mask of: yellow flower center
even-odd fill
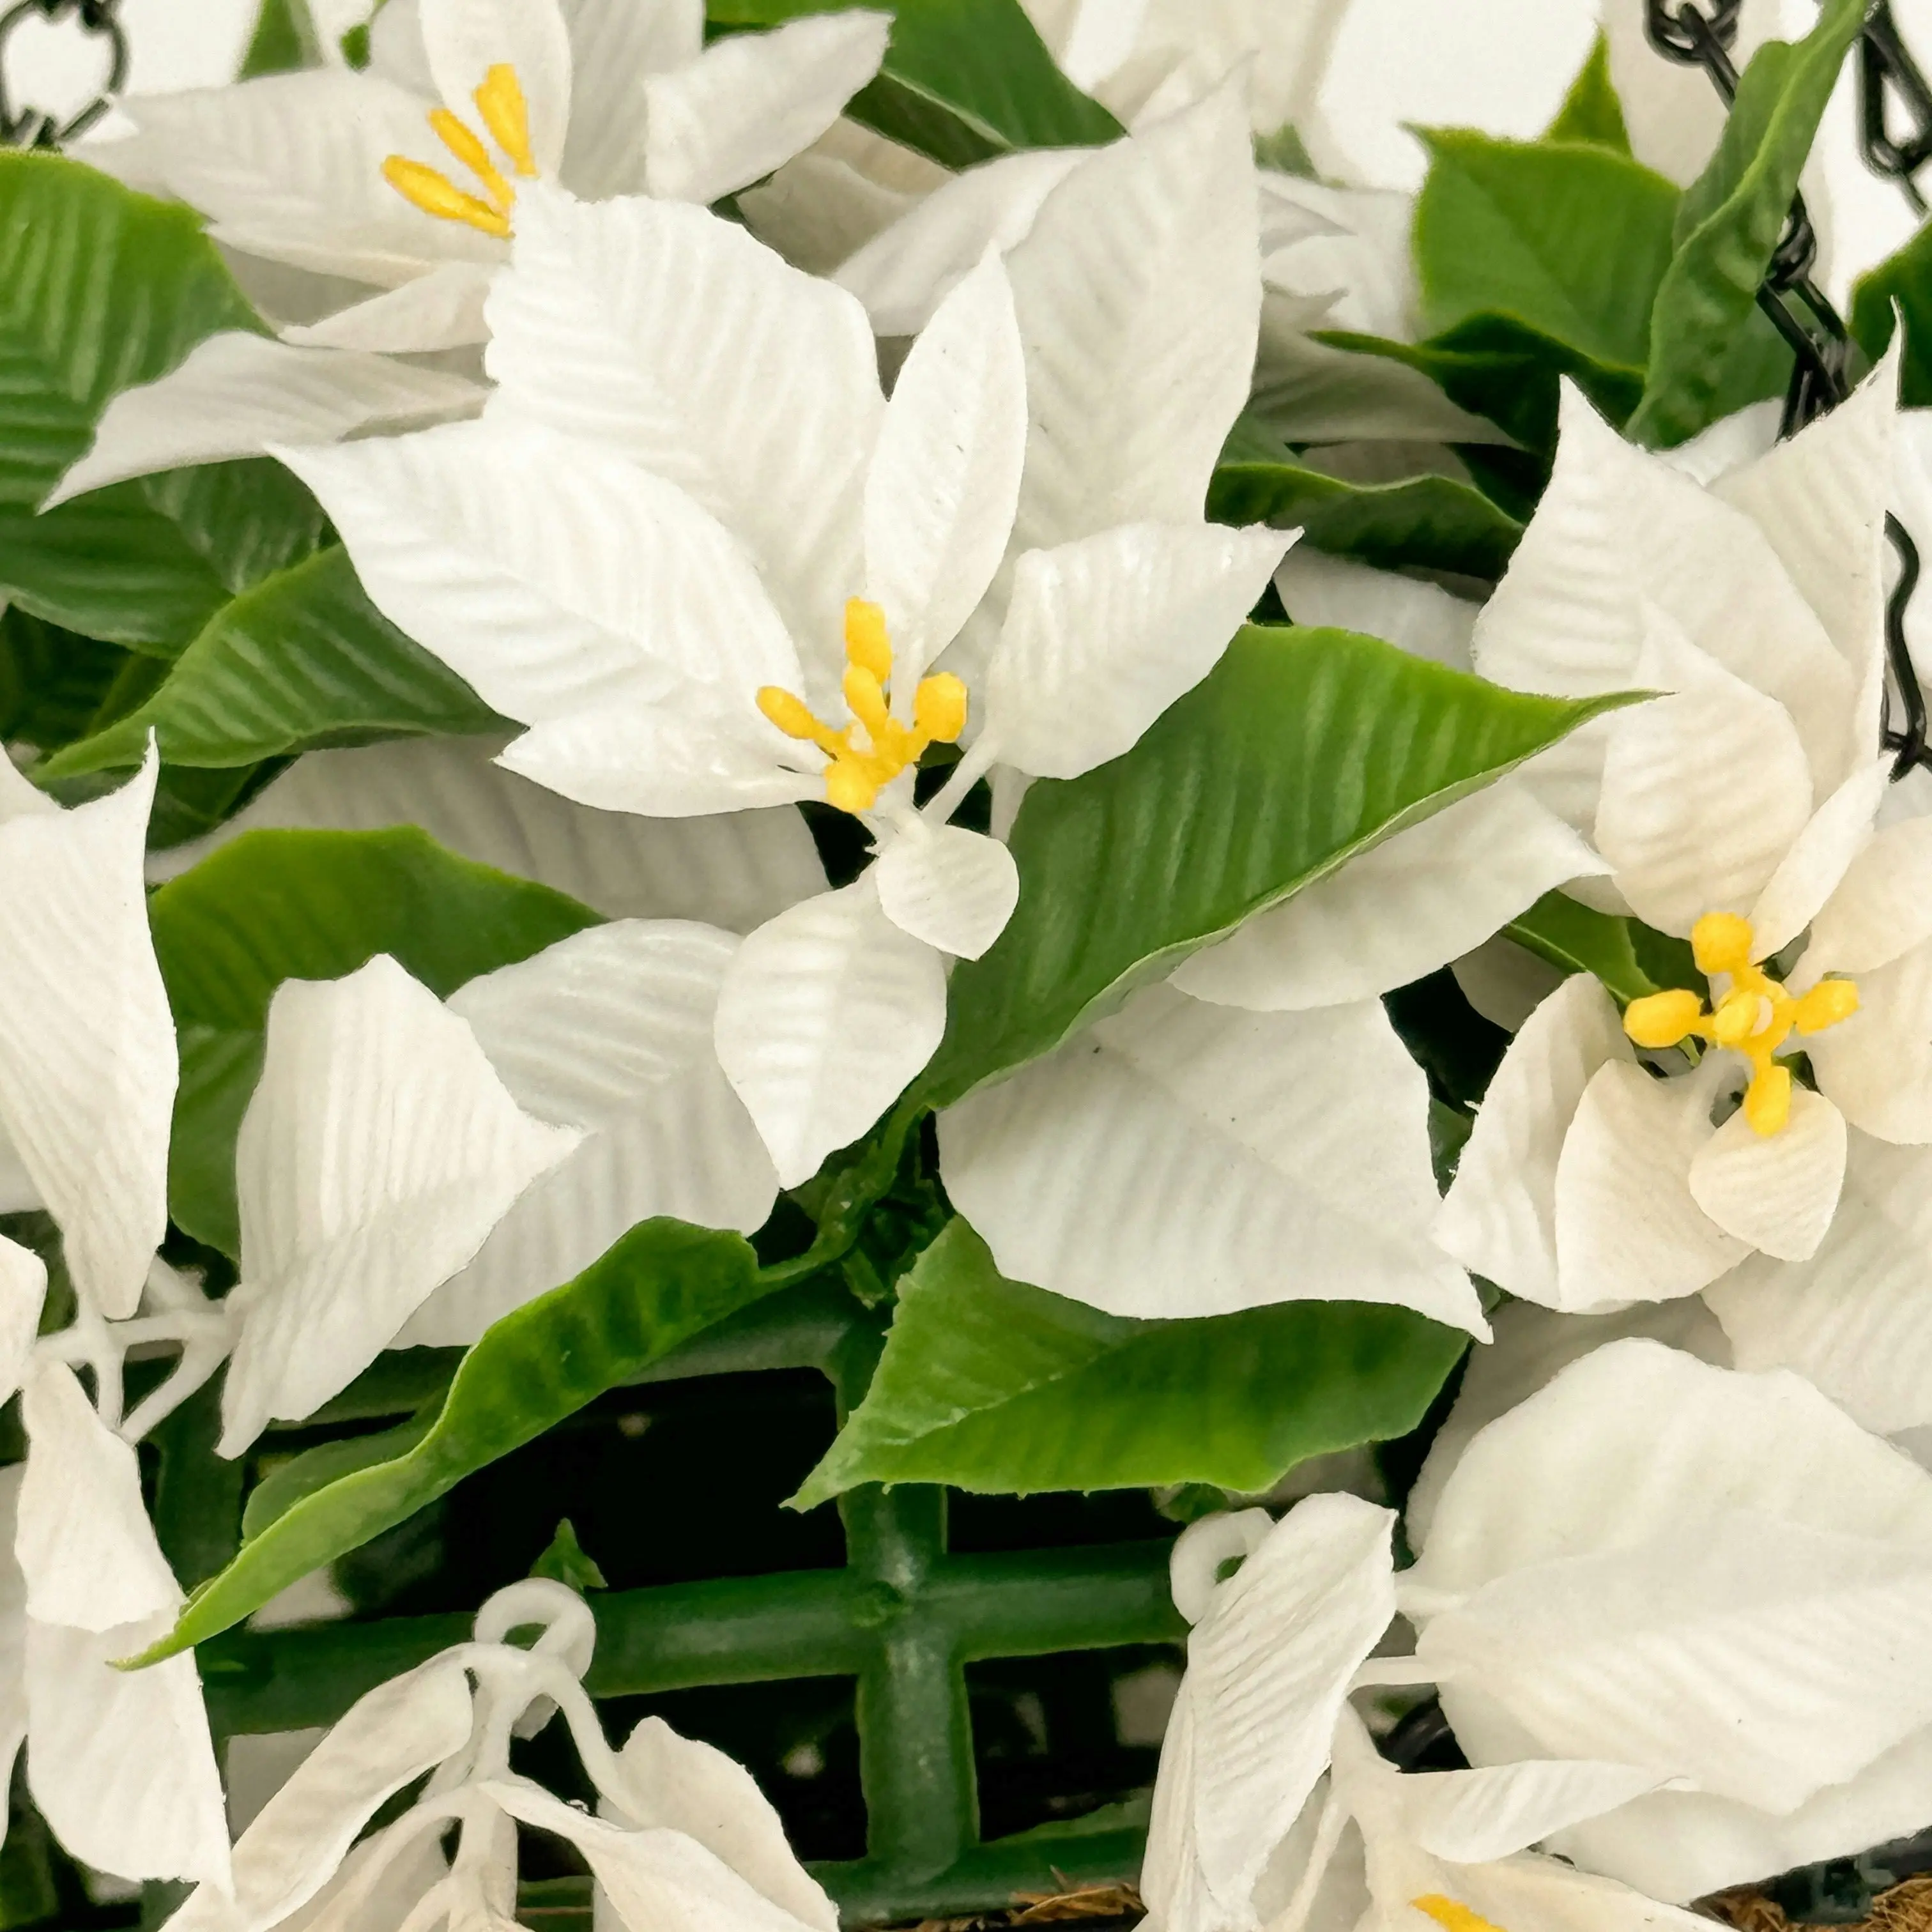
[[[453,157],[473,176],[484,191],[482,197],[468,192],[434,167],[400,155],[391,155],[382,165],[384,179],[414,206],[436,218],[461,222],[499,238],[508,239],[515,191],[478,136],[449,110],[440,106],[428,114],[429,124]],[[532,179],[538,174],[530,145],[526,100],[513,68],[506,63],[492,65],[472,97],[484,125],[518,176]]]
[[[1447,1932],[1502,1932],[1501,1929],[1460,1902],[1440,1894],[1421,1895],[1410,1900],[1412,1905],[1431,1918]]]
[[[1790,1118],[1792,1081],[1790,1068],[1774,1058],[1795,1030],[1800,1036],[1815,1035],[1852,1016],[1860,1006],[1856,983],[1848,979],[1826,979],[1796,999],[1753,959],[1753,935],[1750,922],[1735,914],[1712,912],[1698,920],[1691,934],[1696,967],[1707,976],[1729,975],[1730,988],[1709,1011],[1694,992],[1676,988],[1631,1001],[1624,1016],[1625,1033],[1638,1046],[1660,1050],[1677,1046],[1694,1036],[1744,1057],[1753,1070],[1742,1105],[1745,1118],[1755,1132],[1766,1137],[1780,1132]]]
[[[927,676],[916,687],[910,727],[892,717],[890,708],[892,652],[883,610],[875,603],[854,598],[846,605],[844,625],[847,660],[842,689],[854,724],[837,730],[820,721],[801,698],[779,686],[765,686],[757,694],[758,706],[766,718],[789,737],[816,745],[829,758],[825,776],[827,800],[844,811],[857,814],[872,808],[880,790],[914,764],[931,743],[956,742],[967,723],[968,696],[964,682],[949,673]]]

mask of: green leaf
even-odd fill
[[[1306,1457],[1405,1434],[1418,1423],[1466,1346],[1466,1336],[1402,1310],[1356,1304],[1300,1303],[1208,1318],[1154,1322],[1117,1317],[1000,1276],[984,1243],[964,1220],[955,1220],[902,1282],[893,1325],[867,1395],[793,1502],[806,1509],[863,1483],[939,1482],[977,1492],[1017,1493],[1204,1482],[1241,1492],[1264,1490]]]
[[[233,1172],[235,1135],[260,1072],[269,1001],[285,979],[338,979],[386,952],[442,998],[475,976],[525,958],[598,921],[597,915],[562,895],[456,856],[414,827],[370,832],[260,830],[241,836],[152,896],[149,907],[156,949],[177,1026],[182,1060],[170,1167],[172,1218],[191,1236],[235,1258],[239,1251]]]
[[[320,508],[295,478],[266,460],[209,466],[110,486],[39,515],[36,508],[89,443],[101,411],[114,393],[166,374],[210,334],[262,326],[190,212],[142,196],[78,163],[44,154],[0,152],[0,596],[67,628],[136,648],[170,652],[186,641],[237,590],[312,550],[325,527]]]
[[[1366,638],[1336,630],[1249,627],[1238,634],[1214,673],[1165,713],[1130,753],[1073,781],[1037,782],[1029,791],[1011,839],[1022,880],[1018,908],[999,940],[980,961],[961,962],[950,982],[946,1036],[908,1104],[946,1106],[985,1080],[1043,1053],[1258,910],[1280,902],[1381,839],[1474,790],[1623,698],[1570,702],[1510,692]]]
[[[1658,292],[1652,322],[1644,398],[1628,427],[1633,439],[1655,447],[1672,446],[1696,434],[1722,413],[1725,359],[1754,309],[1759,287],[1778,242],[1825,106],[1864,16],[1864,0],[1827,0],[1814,31],[1797,44],[1772,40],[1760,49],[1745,72],[1716,151],[1704,172],[1685,194],[1676,226],[1674,253]]]
[[[1503,929],[1506,936],[1566,974],[1584,972],[1594,975],[1622,1005],[1659,990],[1641,965],[1633,945],[1631,920],[1588,908],[1557,890],[1548,893]]]
[[[1264,522],[1283,528],[1300,526],[1311,546],[1388,569],[1405,566],[1442,570],[1494,581],[1504,569],[1523,527],[1474,488],[1448,476],[1430,476],[1372,486],[1347,482],[1289,460],[1264,461],[1244,458],[1220,464],[1210,482],[1207,514],[1215,521],[1238,526]]]
[[[265,1473],[249,1495],[242,1520],[244,1538],[254,1539],[300,1502],[352,1473],[394,1459],[416,1447],[434,1424],[436,1411],[434,1408],[390,1429],[321,1443],[284,1460],[266,1459]]]
[[[1873,269],[1856,285],[1851,310],[1851,329],[1861,348],[1872,361],[1877,361],[1890,346],[1894,326],[1894,303],[1903,319],[1906,337],[1900,370],[1900,404],[1904,407],[1922,408],[1932,404],[1932,225],[1921,229],[1904,247]]]
[[[1627,156],[1632,152],[1621,104],[1610,74],[1607,38],[1600,31],[1558,114],[1544,136],[1546,141],[1592,143]]]
[[[0,610],[0,739],[46,751],[68,744],[88,731],[125,667],[144,662],[119,648],[51,625],[20,609]]]
[[[1124,130],[1109,111],[1075,87],[1058,67],[1018,0],[895,0],[891,40],[879,76],[854,98],[848,110],[855,119],[954,169],[1022,149],[1101,145],[1120,137]],[[844,10],[852,0],[710,0],[708,20],[713,26],[728,29],[772,26],[809,14]]]
[[[304,0],[263,0],[240,72],[243,80],[298,70],[322,64],[320,43]]]
[[[150,1664],[215,1636],[247,1617],[288,1585],[404,1520],[471,1474],[530,1442],[610,1389],[635,1377],[676,1347],[772,1290],[742,1238],[661,1218],[640,1224],[578,1277],[499,1320],[467,1353],[442,1404],[419,1441],[388,1460],[350,1472],[297,1500],[245,1540],[232,1563],[191,1596],[173,1630],[130,1665]]]
[[[152,698],[117,723],[66,750],[46,768],[53,778],[138,764],[151,728],[157,733],[164,760],[172,766],[236,766],[327,744],[358,743],[400,735],[472,734],[491,730],[501,722],[460,677],[391,624],[370,604],[344,550],[331,546],[231,600],[185,650]]]
[[[609,1588],[604,1574],[597,1563],[584,1550],[571,1521],[567,1518],[560,1520],[552,1540],[531,1568],[530,1576],[558,1581],[579,1593]]]

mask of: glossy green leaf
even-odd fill
[[[1696,434],[1725,412],[1723,380],[1727,354],[1753,313],[1760,285],[1778,244],[1827,101],[1864,15],[1864,0],[1826,0],[1816,28],[1802,42],[1768,42],[1749,63],[1716,151],[1702,175],[1684,194],[1673,238],[1674,252],[1655,298],[1643,400],[1628,427],[1632,438],[1656,447],[1671,446]]]
[[[1544,138],[1549,142],[1581,142],[1601,146],[1627,156],[1631,151],[1627,125],[1610,73],[1607,38],[1600,30],[1588,54]]]
[[[1038,782],[1029,790],[1010,842],[1022,882],[1018,909],[999,940],[980,961],[961,962],[950,983],[947,1032],[934,1061],[911,1090],[911,1103],[945,1106],[984,1080],[1045,1052],[1198,950],[1392,833],[1476,789],[1622,698],[1576,702],[1523,695],[1412,656],[1384,642],[1336,630],[1249,627],[1238,635],[1215,671],[1158,720],[1131,752],[1076,780]]]
[[[1922,228],[1904,247],[1874,268],[1856,284],[1851,310],[1851,328],[1861,349],[1875,362],[1889,348],[1894,327],[1894,308],[1903,318],[1906,337],[1900,370],[1900,404],[1907,408],[1922,408],[1932,404],[1932,226]]]
[[[440,1410],[420,1439],[386,1460],[352,1470],[296,1500],[246,1540],[232,1564],[191,1596],[174,1630],[135,1662],[152,1664],[217,1635],[254,1612],[283,1588],[416,1513],[470,1474],[539,1436],[608,1390],[635,1377],[672,1349],[773,1290],[742,1238],[660,1218],[634,1228],[581,1275],[502,1318],[467,1353]]]
[[[237,766],[326,744],[358,743],[400,735],[475,734],[494,729],[501,722],[461,679],[381,616],[367,598],[344,550],[332,546],[231,600],[185,650],[151,698],[118,723],[70,747],[47,767],[52,777],[130,766],[140,761],[150,729],[156,732],[164,760],[172,766]]]
[[[1306,1457],[1403,1434],[1418,1423],[1466,1346],[1467,1337],[1402,1310],[1356,1304],[1300,1303],[1210,1318],[1158,1322],[1124,1319],[1000,1276],[984,1243],[963,1220],[955,1220],[902,1283],[893,1326],[868,1394],[794,1502],[807,1508],[863,1483],[939,1482],[978,1492],[1019,1493],[1203,1482],[1244,1492],[1264,1490]]]
[[[182,1066],[170,1161],[170,1208],[174,1220],[194,1238],[236,1257],[238,1247],[233,1172],[235,1136],[260,1069],[268,1008],[275,988],[286,979],[329,980],[350,974],[378,953],[388,953],[442,998],[474,976],[525,958],[598,921],[597,915],[562,894],[456,856],[413,827],[371,833],[261,830],[239,837],[153,895],[149,904],[155,946],[179,1034]]]
[[[1589,908],[1557,890],[1546,895],[1503,929],[1508,938],[1566,974],[1585,972],[1594,974],[1622,1004],[1659,990],[1640,964],[1633,944],[1632,920]]]
[[[892,35],[880,73],[850,104],[854,118],[955,169],[1022,149],[1099,145],[1118,138],[1124,130],[1109,111],[1073,86],[1057,65],[1018,0],[894,0]],[[708,20],[715,28],[769,26],[808,14],[844,10],[854,0],[709,0]]]

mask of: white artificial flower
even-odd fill
[[[729,1932],[838,1932],[835,1908],[790,1851],[776,1814],[746,1772],[719,1753],[650,1718],[614,1753],[580,1682],[596,1640],[590,1611],[562,1584],[532,1580],[497,1592],[478,1615],[474,1636],[362,1697],[326,1736],[248,1826],[234,1849],[232,1892],[203,1884],[170,1922],[178,1932],[267,1932],[292,1922],[313,1932],[395,1932],[402,1924],[508,1928],[514,1924],[519,1825],[563,1838],[588,1863],[606,1906],[626,1932],[654,1932],[665,1923],[702,1924]],[[562,1802],[509,1766],[512,1736],[532,1735],[560,1715],[603,1805],[602,1817]],[[400,1816],[356,1842],[381,1804],[428,1773],[422,1794]],[[529,1648],[507,1641],[513,1629],[542,1632]]]
[[[790,1186],[866,1130],[930,1055],[944,1028],[945,958],[983,952],[1010,916],[1018,880],[1003,844],[946,822],[981,775],[1072,777],[1118,755],[1217,660],[1292,539],[1202,521],[1206,478],[1246,388],[1259,286],[1244,130],[1226,93],[1093,159],[1062,186],[1066,225],[1106,222],[1124,239],[1194,270],[1187,299],[1046,246],[1007,273],[990,260],[952,292],[882,398],[870,332],[857,303],[705,212],[638,198],[590,206],[554,195],[528,196],[514,261],[490,299],[495,399],[479,423],[285,456],[326,503],[378,605],[526,729],[500,762],[583,804],[667,817],[716,814],[823,796],[867,825],[879,860],[854,886],[794,906],[751,936],[724,976],[716,1023],[719,1055]],[[964,756],[938,797],[914,809],[916,762],[930,744],[964,740]]]
[[[1670,1784],[1553,1835],[1548,1849],[1657,1898],[1676,1901],[1866,1847],[1923,1827],[1932,1762],[1932,1476],[1852,1421],[1798,1375],[1728,1371],[1643,1338],[1602,1346],[1474,1436],[1455,1461],[1425,1522],[1410,1524],[1420,1560],[1397,1581],[1400,1606],[1419,1633],[1414,1661],[1373,1665],[1384,1682],[1413,1670],[1435,1682],[1462,1750],[1479,1767],[1510,1765],[1531,1756],[1618,1762]]]

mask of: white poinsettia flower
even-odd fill
[[[1436,1682],[1462,1749],[1480,1767],[1539,1756],[1627,1764],[1671,1784],[1552,1834],[1547,1847],[1578,1864],[1672,1902],[1855,1850],[1921,1828],[1932,1760],[1932,1477],[1788,1371],[1754,1375],[1717,1367],[1646,1339],[1601,1347],[1473,1436],[1443,1484],[1397,1597],[1419,1636],[1413,1668]]]
[[[610,1750],[581,1682],[596,1636],[590,1611],[562,1585],[539,1580],[514,1585],[492,1598],[477,1618],[474,1636],[364,1696],[324,1738],[245,1831],[235,1848],[232,1897],[204,1884],[170,1922],[182,1932],[266,1932],[293,1918],[316,1932],[386,1932],[403,1924],[509,1928],[514,1924],[519,1824],[564,1838],[590,1866],[607,1909],[626,1932],[652,1932],[666,1924],[718,1926],[730,1932],[838,1932],[835,1908],[791,1852],[776,1812],[744,1770],[709,1746],[680,1737],[658,1718],[644,1720],[620,1752]],[[509,1768],[509,1743],[560,1715],[603,1806],[602,1817],[562,1801]],[[422,1797],[391,1823],[356,1843],[380,1805],[428,1772]],[[506,1641],[512,1629],[542,1631],[528,1648]]]

